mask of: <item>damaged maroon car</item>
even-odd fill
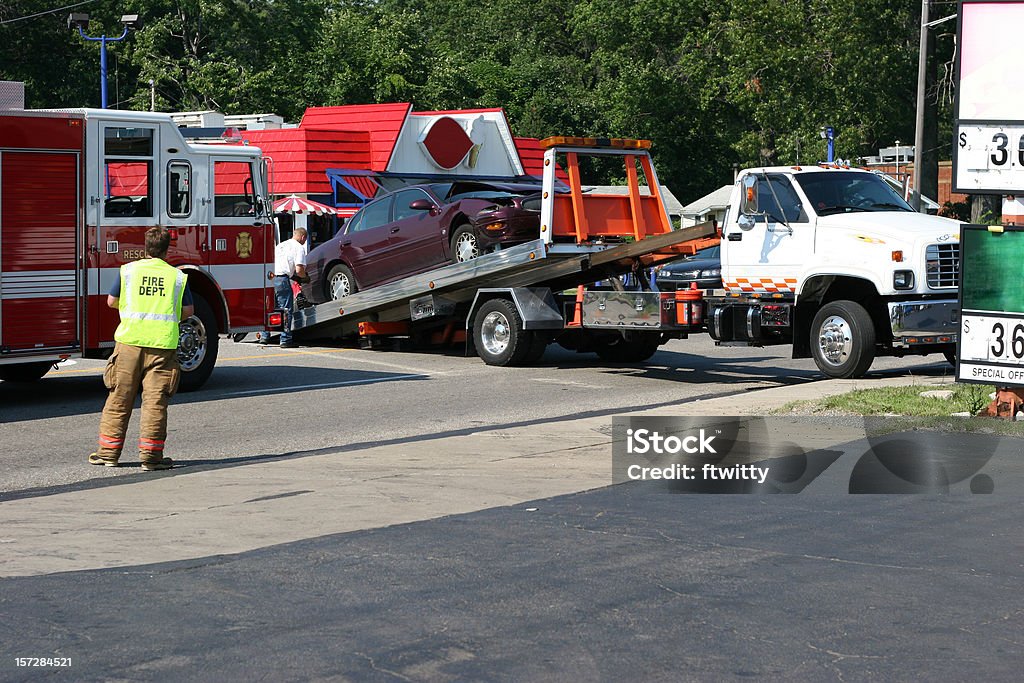
[[[368,203],[349,219],[337,235],[309,252],[306,267],[312,281],[302,289],[311,303],[336,300],[360,290],[390,282],[447,264],[468,261],[492,250],[539,238],[540,185],[467,181],[416,185],[402,188]]]

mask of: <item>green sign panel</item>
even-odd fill
[[[986,226],[963,226],[961,237],[961,301],[963,310],[1010,312],[1024,313],[1024,231],[1007,227],[1003,233],[990,233]]]
[[[1024,228],[1011,226],[1005,228],[971,225],[965,225],[961,227],[960,270],[961,332],[959,338],[957,377],[960,381],[992,383],[1000,386],[1024,385]]]

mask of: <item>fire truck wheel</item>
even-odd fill
[[[820,371],[828,377],[849,379],[862,377],[869,369],[875,357],[875,328],[868,312],[858,303],[846,300],[829,302],[819,310],[812,323],[810,344],[814,360]]]
[[[618,337],[609,343],[598,345],[594,350],[601,359],[609,362],[624,363],[639,363],[647,360],[656,353],[660,345],[660,337],[656,335],[645,335],[629,339]]]
[[[467,224],[463,224],[456,229],[452,235],[451,242],[451,252],[454,263],[462,263],[476,258],[480,256],[481,252],[479,240],[473,228]]]
[[[522,365],[531,348],[532,336],[524,330],[522,321],[514,304],[506,299],[493,299],[484,303],[475,315],[473,328],[474,342],[478,354],[488,365],[503,366],[517,366]]]
[[[180,323],[180,330],[178,356],[181,369],[180,391],[193,391],[198,389],[206,382],[213,370],[217,359],[219,339],[216,319],[211,308],[203,297],[193,292],[194,315]]]
[[[336,301],[346,296],[356,293],[358,289],[357,283],[351,270],[343,264],[337,264],[330,269],[325,284],[325,292],[326,296],[329,301]]]
[[[42,378],[54,365],[52,362],[37,362],[23,364],[0,366],[0,380],[11,382],[33,382]]]

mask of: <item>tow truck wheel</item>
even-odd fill
[[[943,353],[945,359],[949,365],[955,368],[957,362],[956,349],[956,345],[952,345],[947,349]]]
[[[39,362],[0,366],[0,380],[11,382],[33,382],[40,379],[54,366],[53,362],[47,361],[45,362]]]
[[[179,324],[179,336],[178,357],[181,368],[180,391],[193,391],[198,389],[206,382],[213,370],[218,354],[219,340],[217,323],[212,309],[202,296],[193,292],[194,314]]]
[[[630,339],[618,338],[608,343],[598,346],[595,350],[597,354],[602,360],[619,363],[639,363],[647,360],[656,353],[660,345],[660,338],[656,335],[646,335]]]
[[[875,358],[875,329],[869,314],[860,304],[846,299],[827,303],[819,310],[812,323],[810,344],[815,362],[821,372],[830,378],[860,378],[867,372]]]
[[[454,262],[459,263],[465,262],[476,258],[482,255],[478,238],[471,225],[463,224],[456,229],[452,236],[451,245],[451,251]]]
[[[543,356],[550,341],[550,337],[545,332],[539,331],[527,332],[530,338],[528,351],[524,356],[523,365],[533,365],[539,362]]]
[[[346,296],[356,293],[358,289],[353,273],[348,267],[342,264],[337,264],[330,269],[326,282],[326,295],[329,300],[337,301]]]
[[[484,303],[475,315],[473,328],[474,340],[478,355],[489,365],[502,366],[521,366],[532,348],[533,336],[524,330],[522,321],[514,305],[506,299],[493,299]]]

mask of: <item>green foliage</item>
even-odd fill
[[[897,139],[912,139],[920,3],[913,0],[619,0],[109,0],[99,0],[84,7],[93,17],[90,34],[120,35],[119,15],[138,11],[145,27],[110,48],[110,99],[120,108],[149,109],[152,78],[157,110],[215,109],[229,113],[275,112],[296,121],[307,106],[409,101],[419,110],[504,106],[516,135],[582,134],[650,138],[661,180],[683,198],[695,197],[731,181],[733,164],[816,162],[826,155],[819,128],[834,125],[839,157],[867,155]],[[67,29],[63,12],[0,26],[0,78],[26,81],[30,107],[98,106],[98,47]],[[48,0],[12,0],[0,5],[0,21],[50,9]],[[939,64],[949,59],[951,40],[939,41]]]

